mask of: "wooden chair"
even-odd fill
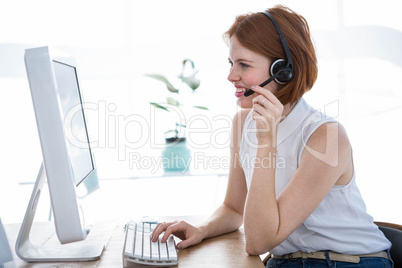
[[[375,223],[384,234],[387,238],[387,239],[391,241],[392,245],[391,250],[390,249],[391,256],[394,262],[394,266],[397,267],[402,267],[402,225],[394,224],[395,223],[381,222],[375,222]],[[263,260],[265,266],[270,257],[269,253]]]

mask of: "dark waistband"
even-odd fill
[[[376,253],[356,255],[352,255],[337,253],[332,251],[328,251],[328,255],[330,260],[335,261],[349,262],[354,263],[358,263],[360,262],[360,258],[369,257],[378,257],[390,260],[388,253],[385,251],[376,252]],[[287,254],[283,256],[271,255],[272,258],[280,259],[284,258],[285,259],[289,259],[294,260],[299,258],[308,259],[321,259],[325,260],[326,258],[325,251],[320,251],[308,253],[306,252],[299,251],[293,253]]]

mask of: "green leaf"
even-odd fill
[[[168,80],[167,78],[162,75],[156,74],[148,74],[144,76],[146,76],[152,78],[153,78],[160,81],[164,83],[169,91],[173,93],[177,93],[180,91],[174,87]]]
[[[167,97],[167,103],[169,104],[177,107],[181,105],[180,104],[178,101],[171,97]]]
[[[184,125],[176,123],[176,126],[178,126],[186,128],[186,125]]]
[[[150,102],[150,104],[157,108],[170,112],[171,111],[167,108],[161,105],[156,103]]]
[[[187,62],[191,63],[192,69],[196,68],[195,67],[195,66],[194,62],[190,59],[185,59],[184,61],[183,59],[182,66],[184,72],[185,63],[186,64]]]
[[[194,106],[192,107],[204,110],[210,110],[206,107],[202,106]]]
[[[200,86],[200,80],[196,78],[195,77],[198,71],[195,70],[195,66],[193,61],[190,59],[184,59],[182,63],[182,71],[180,75],[177,77],[180,79],[185,83],[194,91]],[[190,63],[191,65],[191,70],[194,72],[190,75],[188,75],[184,76],[186,63]]]
[[[195,77],[195,73],[191,76],[186,77],[182,76],[178,76],[178,78],[179,78],[185,83],[194,91],[200,86],[200,80],[196,78]]]

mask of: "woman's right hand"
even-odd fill
[[[166,241],[171,234],[183,240],[177,244],[177,249],[183,249],[193,245],[199,244],[203,240],[205,236],[200,228],[194,226],[184,221],[174,221],[172,222],[167,222],[159,223],[155,228],[152,234],[151,238],[153,242],[156,242],[161,233],[164,232],[164,234],[161,240],[162,243],[166,242]]]

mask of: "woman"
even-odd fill
[[[277,6],[264,13],[256,13],[239,16],[225,35],[229,45],[229,62],[231,66],[228,80],[234,84],[238,105],[243,109],[234,117],[232,129],[231,160],[227,190],[223,204],[218,208],[205,224],[195,227],[183,221],[158,224],[153,235],[153,241],[164,231],[163,241],[172,233],[183,240],[176,246],[181,249],[200,243],[203,239],[234,231],[243,224],[246,240],[246,252],[252,256],[270,252],[272,256],[267,263],[267,267],[284,267],[288,264],[301,266],[310,263],[324,267],[359,267],[391,267],[392,263],[388,254],[391,244],[373,222],[372,217],[366,213],[365,206],[356,184],[351,147],[345,131],[340,124],[310,107],[302,98],[303,94],[312,88],[317,76],[316,58],[307,23],[303,17],[283,6]],[[249,87],[256,93],[248,97],[244,94]],[[263,87],[257,85],[270,78],[274,80]],[[282,32],[285,40],[280,39]]]

